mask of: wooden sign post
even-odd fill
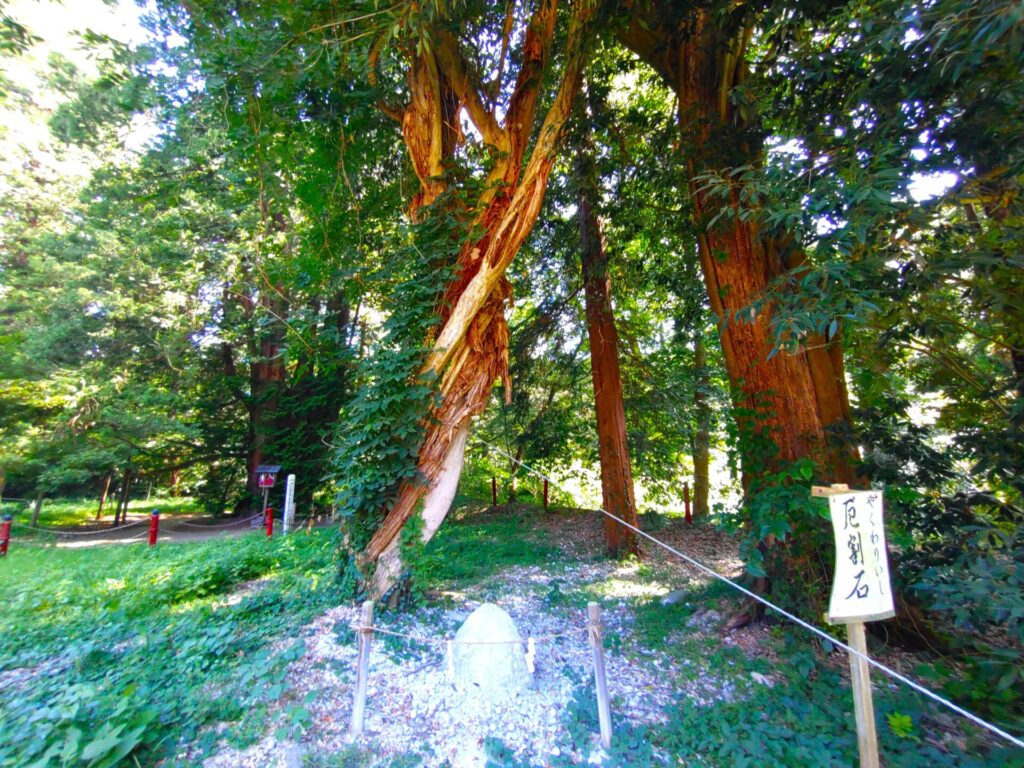
[[[274,485],[276,476],[281,468],[279,465],[258,465],[256,469],[257,477],[257,485],[263,492],[263,516],[268,520],[268,536],[272,535],[272,518],[268,516],[269,491]]]
[[[883,519],[882,493],[878,491],[851,491],[844,485],[812,488],[812,496],[828,498],[836,548],[836,565],[828,617],[830,623],[847,625],[848,645],[858,653],[849,653],[849,658],[861,768],[879,768],[879,758],[866,643],[865,621],[886,619],[895,615],[889,573]]]

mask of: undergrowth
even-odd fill
[[[261,736],[266,706],[286,694],[286,666],[304,653],[302,640],[287,643],[283,652],[272,652],[270,643],[289,634],[334,603],[335,538],[332,532],[318,531],[281,540],[252,536],[184,544],[162,544],[153,550],[138,546],[111,546],[77,550],[22,547],[0,563],[0,573],[8,603],[0,618],[0,668],[5,692],[0,708],[5,733],[0,745],[0,766],[41,768],[61,765],[112,766],[122,764],[196,765],[193,755],[178,753],[181,744],[201,752],[225,735],[232,743],[245,743]],[[266,581],[236,601],[224,598],[241,584],[260,577]],[[288,709],[293,727],[304,727],[304,702],[296,702]],[[235,726],[220,736],[204,726],[231,721]]]
[[[426,546],[402,552],[413,574],[413,582],[423,590],[450,589],[476,584],[510,567],[534,565],[551,568],[562,558],[559,548],[541,535],[536,524],[541,513],[518,510],[482,514],[446,522]]]
[[[684,697],[668,710],[668,724],[650,730],[651,744],[669,754],[699,757],[701,764],[725,768],[751,768],[757,766],[819,766],[823,768],[846,768],[857,763],[857,741],[852,710],[852,691],[834,667],[825,664],[805,648],[799,650],[799,639],[788,635],[793,645],[775,669],[773,686],[747,682],[735,695],[701,707]],[[997,745],[988,750],[975,738],[966,738],[952,721],[907,689],[876,686],[875,709],[880,751],[886,764],[903,768],[1009,768],[1024,765],[1024,758],[1014,750]]]

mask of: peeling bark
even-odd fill
[[[677,95],[680,129],[692,153],[688,164],[691,196],[698,225],[699,257],[711,307],[718,318],[727,374],[744,407],[763,416],[749,427],[768,435],[778,448],[778,464],[810,456],[822,469],[822,476],[834,482],[851,482],[854,478],[851,450],[829,446],[829,431],[849,426],[841,348],[822,339],[809,339],[804,348],[794,354],[782,351],[770,357],[774,345],[770,305],[752,313],[748,308],[766,295],[770,283],[793,266],[785,262],[800,257],[761,231],[754,221],[741,221],[739,196],[735,189],[728,204],[736,215],[721,218],[714,227],[707,223],[723,204],[697,185],[694,178],[702,171],[759,162],[761,150],[745,132],[743,121],[728,100],[729,90],[743,82],[746,71],[744,59],[752,28],[723,29],[715,24],[707,10],[694,9],[681,19],[661,3],[653,3],[645,13],[636,12],[628,25],[618,32],[620,39],[657,70]]]
[[[577,0],[573,5],[567,43],[569,53],[556,92],[537,132],[537,113],[557,18],[557,0],[540,0],[523,34],[518,57],[520,68],[502,120],[484,101],[482,84],[476,81],[456,39],[448,31],[436,28],[432,47],[408,54],[409,104],[402,110],[389,109],[398,118],[420,186],[409,211],[414,219],[448,189],[445,170],[461,137],[458,109],[464,106],[490,153],[488,181],[475,201],[462,201],[472,219],[475,236],[460,249],[453,278],[438,309],[440,325],[422,373],[436,376],[442,400],[430,415],[417,461],[420,482],[403,482],[381,524],[359,559],[364,567],[376,563],[370,594],[378,598],[393,585],[401,571],[398,539],[404,524],[422,506],[429,538],[447,513],[461,471],[471,418],[484,410],[495,380],[502,379],[509,398],[508,331],[504,309],[512,294],[504,275],[539,214],[555,151],[576,93],[586,51],[584,29],[594,9],[590,0]]]

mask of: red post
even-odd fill
[[[690,493],[690,488],[688,483],[684,483],[684,488],[685,521],[688,524],[692,524],[691,504]]]
[[[0,556],[6,556],[8,551],[12,521],[12,515],[9,513],[4,515],[2,523],[0,523]]]
[[[159,509],[154,509],[151,514],[151,517],[149,529],[149,546],[152,547],[156,544],[159,530]]]
[[[496,478],[492,477],[491,485],[492,493],[492,505],[496,507],[498,503],[497,494],[497,487]]]
[[[272,537],[273,533],[273,507],[266,507],[266,537]]]
[[[549,502],[549,481],[545,477],[543,484],[543,508],[546,512],[548,510]]]

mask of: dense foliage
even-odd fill
[[[814,617],[827,591],[831,545],[822,510],[808,499],[811,483],[832,480],[829,450],[848,458],[858,484],[883,488],[905,622],[890,627],[893,640],[934,649],[953,695],[1005,722],[1020,722],[1024,640],[1024,241],[1024,6],[1008,0],[852,0],[817,4],[781,0],[758,3],[602,3],[591,37],[594,49],[535,225],[508,269],[509,377],[476,423],[461,493],[488,497],[493,476],[504,500],[541,493],[519,462],[554,473],[556,505],[597,505],[597,448],[580,256],[578,154],[591,151],[618,330],[628,442],[643,510],[681,507],[682,484],[693,483],[701,448],[711,447],[715,520],[741,534],[748,575]],[[278,463],[299,476],[300,503],[339,511],[351,556],[373,536],[402,482],[416,484],[418,454],[443,377],[420,375],[449,305],[460,252],[480,235],[465,201],[501,188],[488,171],[503,158],[457,106],[443,183],[461,191],[423,208],[408,132],[389,117],[416,85],[407,64],[455,31],[466,79],[497,71],[477,95],[483,109],[508,99],[519,62],[508,39],[529,11],[477,2],[380,7],[374,2],[160,2],[143,12],[147,42],[129,46],[99,32],[82,32],[85,59],[38,38],[0,1],[0,488],[5,496],[128,493],[140,483],[196,494],[217,515],[255,504],[255,466]],[[839,362],[848,418],[827,425],[820,455],[786,456],[779,436],[797,417],[770,410],[771,391],[754,392],[732,374],[723,334],[767,317],[773,346],[761,360],[802,359],[826,347]],[[665,8],[664,24],[699,15],[742,53],[720,98],[729,131],[702,148],[678,96],[646,59],[628,52],[620,42]],[[774,246],[779,268],[751,304],[730,315],[712,313],[729,292],[708,274],[738,254],[708,251],[707,239],[743,227]],[[80,703],[70,699],[54,709],[46,730],[74,757],[88,747],[74,736]],[[141,724],[169,717],[130,705],[106,743],[112,755]],[[54,745],[21,724],[16,743],[40,756]],[[110,675],[109,649],[82,645],[80,655]],[[90,705],[95,716],[113,717],[125,688]],[[271,567],[256,551],[239,555],[246,575]],[[549,73],[538,91],[542,109],[553,100]],[[565,33],[557,32],[553,59],[563,65]],[[117,610],[136,622],[130,599]],[[64,617],[76,634],[82,617]]]
[[[217,736],[203,726],[226,719],[242,719],[232,739],[246,740],[266,706],[280,697],[288,663],[303,654],[302,640],[290,642],[284,653],[271,652],[270,641],[288,641],[288,634],[334,601],[334,536],[329,533],[293,536],[282,543],[258,537],[161,546],[153,552],[128,546],[73,550],[23,546],[12,551],[4,565],[9,603],[0,620],[0,667],[28,677],[9,677],[0,707],[7,731],[0,749],[0,764],[14,766],[87,764],[95,766],[123,765],[129,754],[149,765],[164,758],[183,765],[176,746],[198,740],[201,750],[211,747]],[[266,588],[228,604],[223,599],[245,581],[267,579]],[[309,713],[296,701],[287,728],[301,728]]]

